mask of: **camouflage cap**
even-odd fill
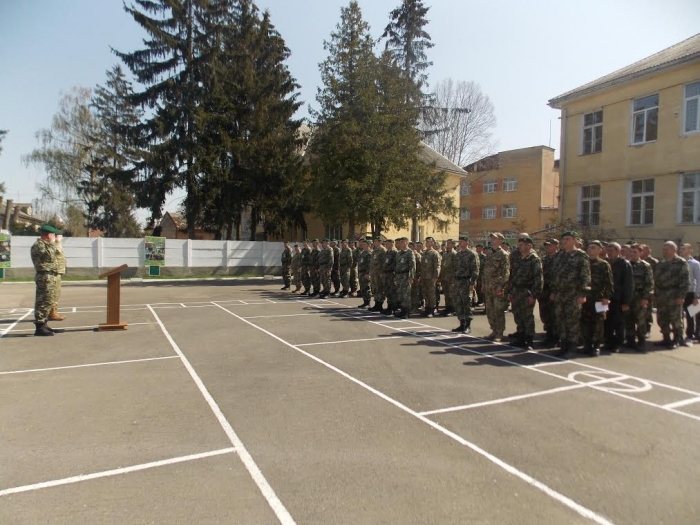
[[[559,240],[555,238],[550,238],[546,240],[545,239],[544,246],[553,245],[559,245]]]
[[[459,240],[462,241],[470,241],[470,237],[466,234],[460,234],[459,236]],[[449,240],[448,242],[450,242]]]
[[[331,242],[330,241],[328,238],[324,238],[322,242],[327,243]]]
[[[588,242],[587,246],[596,245],[602,248],[603,246],[601,241],[597,240],[593,240],[589,242]]]
[[[376,236],[375,235],[374,240],[382,241],[382,237],[380,236]]]
[[[390,243],[394,243],[394,240],[392,239],[386,239],[385,242]]]
[[[415,245],[416,244],[418,246],[423,246],[423,242],[421,241],[416,241]]]
[[[482,243],[478,243],[474,246],[477,248],[484,248],[484,244]]]
[[[519,242],[522,242],[530,244],[534,244],[534,240],[530,237],[529,236],[527,237],[523,237],[519,239]]]
[[[425,240],[428,241],[428,240],[432,241],[436,240],[431,236],[428,237],[427,236]]]
[[[298,245],[300,244],[295,243],[293,247],[295,247],[295,248],[300,246]]]
[[[317,238],[313,238],[311,242],[319,242],[319,239]]]
[[[493,232],[489,234],[490,239],[491,238],[496,238],[501,240],[505,240],[505,238],[503,234],[499,232]]]
[[[345,238],[340,241],[342,242],[346,242],[346,243],[350,241],[346,238]]]

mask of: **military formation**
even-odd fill
[[[34,313],[35,319],[35,336],[53,336],[55,331],[48,325],[48,321],[61,321],[66,318],[57,312],[61,291],[61,284],[62,276],[66,271],[66,261],[62,246],[62,232],[49,225],[44,225],[40,227],[40,237],[33,245],[30,252],[35,271],[36,292]]]
[[[544,329],[543,345],[550,348],[559,345],[559,357],[568,357],[579,350],[591,356],[599,356],[602,348],[615,354],[625,347],[644,354],[652,323],[652,306],[657,308],[657,319],[663,339],[655,344],[672,349],[691,344],[700,328],[695,322],[692,335],[684,335],[683,305],[697,304],[700,291],[700,262],[697,266],[697,278],[689,269],[695,263],[671,241],[664,243],[662,261],[653,258],[649,246],[630,242],[623,246],[617,243],[591,240],[585,246],[576,231],[566,231],[558,238],[547,239],[539,251],[535,249],[534,240],[526,233],[519,234],[517,247],[509,248],[501,232],[490,233],[488,244],[473,244],[467,235],[460,235],[456,244],[451,238],[441,245],[430,236],[423,242],[414,242],[405,237],[395,239],[363,238],[358,241],[326,239],[306,241],[293,247],[286,241],[282,259],[284,288],[309,297],[361,297],[359,308],[404,319],[412,315],[457,317],[459,324],[452,332],[469,334],[476,306],[483,306],[491,330],[483,339],[499,343],[506,339],[506,311],[512,310],[516,330],[507,336],[513,346],[532,350],[535,344],[535,304],[539,303],[539,313]],[[445,306],[439,311],[441,296]]]

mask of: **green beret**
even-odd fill
[[[39,231],[48,233],[52,233],[56,234],[59,230],[58,230],[52,226],[47,224],[43,224],[39,229]]]
[[[526,243],[533,244],[535,243],[531,237],[524,237],[518,240],[524,242]]]
[[[294,247],[299,247],[299,244],[294,244]]]
[[[423,246],[423,242],[419,241],[418,240],[415,244],[419,246]]]
[[[462,240],[466,241],[470,241],[470,237],[468,235],[464,234],[460,234],[459,236],[459,240],[462,241]],[[451,240],[447,242],[452,242]]]
[[[324,238],[322,242],[323,242],[327,243],[331,241],[327,238]]]
[[[560,237],[561,238],[568,236],[573,237],[577,239],[579,238],[579,234],[575,231],[566,231],[562,233]]]
[[[392,239],[386,239],[386,241],[384,242],[394,243],[394,240]]]
[[[479,248],[479,247],[484,248],[484,244],[483,243],[479,243],[474,247]]]
[[[311,242],[319,242],[319,239],[317,238],[313,238]]]
[[[348,242],[350,241],[346,238],[344,239],[342,239],[341,242]]]
[[[429,240],[434,241],[434,238],[430,236],[431,237],[426,237],[425,241],[426,240],[427,241]]]
[[[454,245],[454,240],[450,238],[451,239],[447,239],[446,243],[453,243]]]
[[[380,236],[376,236],[375,235],[374,240],[382,241],[382,237]]]
[[[601,242],[602,241],[597,240],[593,240],[589,242],[587,246],[594,245],[596,245],[602,248],[603,246]]]

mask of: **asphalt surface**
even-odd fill
[[[0,292],[0,524],[14,524],[363,523],[554,524],[603,523],[630,524],[700,524],[700,346],[640,355],[626,353],[560,361],[547,349],[525,352],[479,339],[489,332],[484,314],[475,316],[472,336],[458,336],[450,331],[457,323],[454,317],[402,321],[360,310],[356,298],[317,300],[280,292],[279,281],[243,280],[125,284],[122,288],[122,319],[130,324],[126,332],[94,332],[94,327],[105,320],[105,284],[64,284],[61,310],[68,318],[51,326],[65,330],[54,337],[33,338],[33,284],[2,284]],[[507,331],[515,331],[509,314]]]

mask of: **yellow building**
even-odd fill
[[[509,239],[515,239],[520,231],[535,232],[547,228],[557,217],[559,182],[558,164],[554,159],[554,149],[543,146],[525,148],[500,152],[465,167],[468,176],[461,182],[460,221],[462,232],[468,232],[473,239],[487,241],[489,232],[501,231]]]
[[[700,33],[680,43],[601,78],[552,99],[548,105],[561,111],[561,195],[560,208],[564,219],[571,219],[584,226],[613,228],[621,240],[633,239],[650,244],[658,254],[663,241],[669,239],[694,243],[700,239],[700,56]]]

